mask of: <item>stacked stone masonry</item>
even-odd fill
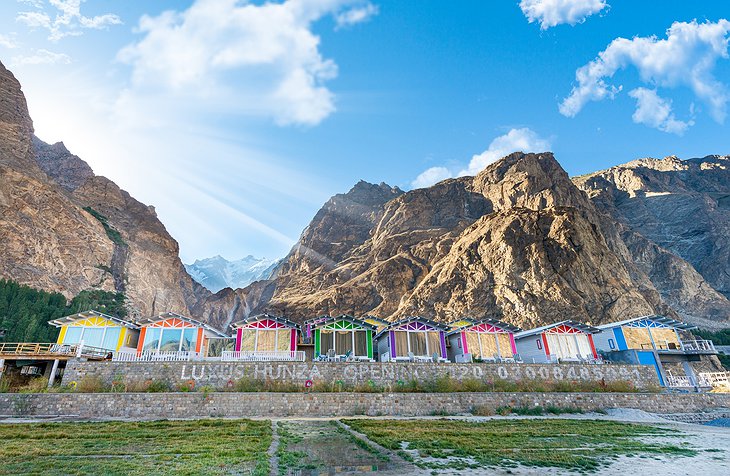
[[[502,406],[538,406],[577,407],[586,411],[614,408],[633,408],[660,414],[695,413],[706,411],[716,415],[718,409],[730,410],[730,394],[648,394],[626,393],[472,393],[433,394],[401,393],[211,393],[194,392],[190,393],[105,393],[98,394],[64,393],[36,394],[0,394],[0,417],[60,417],[68,419],[176,419],[218,417],[263,418],[290,417],[338,417],[362,415],[375,416],[424,416],[436,414],[461,414],[484,408],[493,409]]]

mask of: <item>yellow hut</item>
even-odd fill
[[[140,326],[131,321],[107,315],[97,311],[91,310],[49,321],[49,325],[61,328],[57,343],[67,345],[76,345],[82,343],[86,346],[111,351],[127,350],[134,351],[138,343]]]

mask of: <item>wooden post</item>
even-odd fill
[[[5,367],[4,368],[5,363],[5,359],[4,358],[0,358],[0,380],[1,380],[4,373]]]
[[[48,388],[51,388],[54,384],[57,371],[60,360],[59,359],[55,359],[53,363],[52,369],[50,375],[48,384]]]

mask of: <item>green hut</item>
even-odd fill
[[[348,315],[335,316],[324,316],[310,320],[306,324],[313,333],[315,359],[340,360],[350,360],[369,361],[373,360],[373,337],[378,328],[374,325]]]

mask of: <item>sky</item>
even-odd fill
[[[512,151],[552,151],[570,175],[579,175],[644,157],[693,157],[730,153],[728,128],[730,9],[726,1],[534,0],[428,0],[413,2],[394,0],[155,0],[0,0],[0,60],[21,80],[37,135],[48,143],[59,142],[144,203],[154,205],[162,222],[178,241],[183,262],[218,255],[234,260],[250,254],[274,259],[285,255],[319,208],[333,194],[346,192],[360,179],[411,189],[430,185],[445,178],[473,174]]]

